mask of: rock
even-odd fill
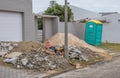
[[[13,46],[16,47],[19,45],[16,43],[14,43]]]
[[[30,63],[26,66],[30,69],[34,69],[33,68],[34,65]]]
[[[49,61],[49,59],[50,61],[49,56],[45,56],[44,59],[45,61]]]
[[[25,67],[27,65],[28,61],[28,59],[27,58],[23,58],[22,60],[21,58],[21,62]]]
[[[49,66],[51,70],[56,69],[57,65],[55,64],[53,65],[49,63]]]
[[[8,52],[0,52],[0,57],[4,57]]]
[[[75,66],[77,70],[78,69],[81,67],[80,64],[76,64]]]
[[[9,46],[8,49],[10,51],[15,47],[13,46]]]
[[[2,61],[5,63],[11,63],[15,65],[17,62],[18,57],[14,57],[12,58],[8,58]]]
[[[78,49],[74,47],[70,48],[71,53],[72,52],[75,52],[81,54],[82,52]]]
[[[15,66],[19,69],[22,68],[20,65]]]
[[[82,54],[79,58],[79,60],[82,60],[87,62],[88,60],[89,62],[89,59],[83,55]]]
[[[55,52],[53,51],[46,50],[46,53],[50,55],[55,55]]]
[[[17,57],[23,54],[21,53],[23,52],[12,52],[8,54],[3,57],[10,58]]]
[[[36,57],[36,61],[44,61],[44,58],[42,57]]]
[[[5,52],[10,52],[13,48],[17,46],[17,43],[9,42],[0,42],[0,51]]]
[[[69,57],[73,59],[76,59],[74,58],[78,57],[78,54],[74,52],[69,55]]]

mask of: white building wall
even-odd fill
[[[120,43],[120,23],[119,18],[120,20],[120,14],[110,14],[112,15],[107,15],[102,17],[102,19],[106,19],[106,21],[110,22],[108,23],[104,23],[103,26],[103,32],[102,41],[105,42],[116,43]]]

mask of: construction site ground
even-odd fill
[[[120,71],[120,57],[116,57],[118,58],[115,58],[111,61],[107,62],[103,62],[95,64],[96,65],[91,65],[85,68],[80,69],[76,69],[69,71],[61,73],[53,74],[52,75],[48,73],[43,73],[31,70],[23,69],[16,69],[12,67],[10,67],[7,65],[0,65],[0,78],[120,78],[120,73],[119,75]]]
[[[90,78],[88,77],[100,78],[102,74],[102,70],[107,70],[114,65],[116,65],[115,66],[120,64],[118,60],[120,59],[120,57],[114,59],[113,57],[119,56],[119,52],[113,52],[115,51],[108,48],[106,50],[105,46],[103,47],[95,47],[88,44],[82,40],[71,34],[69,34],[69,44],[70,46],[68,47],[69,51],[68,52],[69,60],[65,58],[64,57],[64,36],[62,33],[58,33],[43,43],[37,42],[17,42],[19,43],[13,42],[0,42],[0,51],[1,55],[0,60],[0,78],[53,78]],[[99,76],[91,75],[97,73],[101,71],[101,75]],[[110,73],[116,70],[109,70],[111,71]],[[109,74],[109,71],[104,72]],[[2,53],[6,53],[7,54],[2,54]],[[103,49],[100,48],[105,48]],[[57,37],[57,41],[56,39]]]

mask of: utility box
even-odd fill
[[[97,20],[91,20],[86,23],[85,32],[84,40],[89,44],[97,46],[101,44],[102,38],[102,29],[103,23]]]

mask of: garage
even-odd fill
[[[13,12],[1,12],[0,10],[0,41],[22,41],[22,14],[21,13]]]

